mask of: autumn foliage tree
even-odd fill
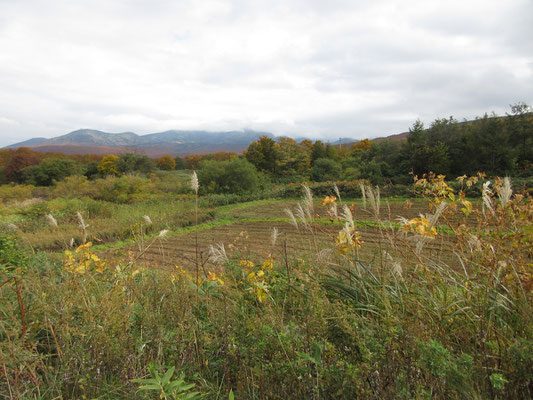
[[[169,171],[174,170],[176,166],[176,162],[175,159],[168,155],[165,155],[157,159],[157,165],[159,169]]]
[[[118,156],[114,155],[111,154],[104,157],[101,161],[98,166],[98,170],[100,174],[105,175],[117,175],[119,174],[118,170],[117,165],[119,158]]]
[[[22,147],[15,150],[11,158],[4,168],[4,172],[7,179],[13,182],[21,182],[23,175],[23,170],[28,167],[39,164],[41,160],[39,158],[36,153],[27,148]]]
[[[372,147],[372,143],[368,140],[370,139],[364,139],[358,142],[353,145],[353,150],[361,150],[365,151],[370,149]]]

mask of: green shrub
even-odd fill
[[[259,188],[260,183],[259,176],[255,167],[251,163],[244,159],[234,159],[225,161],[214,161],[210,160],[204,161],[200,164],[200,168],[198,172],[198,177],[200,185],[201,194],[212,193],[234,193],[238,194],[256,192]]]
[[[155,185],[147,179],[139,176],[134,176],[126,175],[121,177],[117,177],[109,176],[104,179],[98,179],[93,182],[94,187],[97,189],[94,198],[98,200],[103,200],[116,203],[131,203],[147,199],[157,192]]]
[[[0,233],[0,271],[4,272],[19,268],[25,269],[27,267],[29,259],[28,255],[25,250],[21,247],[16,238],[12,235]]]
[[[20,201],[30,199],[34,197],[35,186],[22,184],[18,185],[14,184],[0,186],[0,199],[5,203],[11,201]]]
[[[96,197],[98,194],[98,187],[93,183],[95,182],[90,182],[86,176],[79,176],[70,176],[59,182],[56,185],[52,192],[53,197],[71,198],[92,197]]]

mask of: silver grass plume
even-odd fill
[[[82,215],[80,212],[77,212],[77,216],[79,225],[79,228],[84,231],[90,226],[86,224]]]
[[[71,248],[73,248],[75,243],[75,242],[74,238],[71,238],[69,242],[70,249]]]
[[[348,228],[349,229],[353,229],[355,228],[354,223],[353,216],[350,209],[347,205],[344,205],[343,208],[342,218],[346,221],[346,225]]]
[[[392,264],[392,271],[401,279],[403,279],[403,274],[402,276],[403,269],[401,263],[398,261],[393,261]]]
[[[79,228],[82,232],[82,243],[85,244],[87,239],[87,229],[89,226],[90,225],[86,224],[81,213],[79,212],[77,212],[77,216],[79,224]]]
[[[426,243],[428,243],[431,239],[425,236],[416,234],[418,235],[413,236],[413,240],[414,239],[416,244],[415,246],[415,250],[417,254],[420,254]]]
[[[276,244],[279,233],[277,227],[273,227],[271,231],[271,239],[272,247],[274,248]]]
[[[216,245],[217,246],[210,245],[209,250],[209,257],[213,262],[221,264],[227,261],[228,259],[225,249],[224,244],[221,242]]]
[[[490,188],[491,181],[488,181],[483,184],[482,191],[482,196],[483,204],[482,208],[484,216],[485,214],[485,209],[487,209],[492,213],[490,214],[494,215],[494,210],[491,196],[492,192]]]
[[[331,257],[333,253],[333,250],[331,249],[326,248],[321,250],[317,253],[317,261],[322,262],[327,262]]]
[[[11,223],[7,225],[7,229],[14,232],[18,230],[19,229],[18,226],[12,223]]]
[[[314,210],[313,197],[312,192],[308,185],[304,184],[303,187],[304,194],[303,203],[305,212],[309,219],[312,220],[314,216]]]
[[[308,216],[301,203],[298,203],[298,204],[296,208],[296,217],[298,217],[299,218],[301,223],[307,228],[309,227],[309,225],[307,221],[307,216]]]
[[[147,215],[145,215],[142,217],[144,221],[147,225],[152,225],[152,221],[151,218]]]
[[[471,253],[473,253],[476,251],[480,251],[482,250],[482,246],[481,242],[477,236],[471,233],[467,241],[467,242],[470,248]]]
[[[505,177],[504,179],[503,177],[503,183],[501,187],[499,188],[498,192],[498,196],[502,205],[504,209],[511,197],[513,192],[512,189],[510,179],[509,177]]]
[[[191,188],[196,192],[194,193],[198,194],[199,187],[199,183],[196,171],[193,171],[190,182],[191,186]]]
[[[365,185],[362,183],[360,183],[359,186],[362,194],[363,208],[364,209],[366,210],[366,194]]]
[[[288,208],[287,207],[284,211],[287,215],[289,218],[290,223],[294,226],[299,229],[297,220],[296,219],[293,212]]]
[[[427,214],[426,217],[427,219],[430,223],[430,228],[436,226],[437,223],[442,213],[447,206],[446,202],[442,201],[436,208],[434,213],[432,214]]]
[[[46,214],[45,217],[50,226],[54,227],[58,227],[58,224],[56,219],[50,214]]]
[[[333,202],[329,207],[329,212],[332,217],[336,220],[338,219],[338,210],[337,203]]]
[[[400,216],[396,218],[398,220],[399,224],[403,226],[403,225],[407,225],[409,224],[409,220],[406,218],[402,216]]]
[[[375,189],[368,185],[365,189],[365,193],[369,200],[370,205],[374,214],[375,219],[377,220],[379,219],[380,203],[380,190],[378,186],[375,187]]]
[[[334,191],[337,196],[337,199],[338,197],[340,203],[342,204],[342,200],[341,197],[340,192],[337,185],[336,184],[335,182],[334,185]]]
[[[168,229],[164,229],[159,232],[158,237],[160,239],[164,238],[169,232],[169,230]]]

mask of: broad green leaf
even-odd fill
[[[175,369],[175,367],[172,367],[168,369],[162,378],[161,382],[162,386],[165,386],[170,380],[170,379],[174,373]]]

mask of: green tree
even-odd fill
[[[291,138],[282,137],[279,138],[277,143],[278,155],[276,162],[276,172],[278,175],[289,176],[301,175],[309,169],[310,163],[309,157],[305,147]]]
[[[98,177],[99,176],[99,172],[98,167],[99,163],[95,161],[92,161],[84,166],[84,171],[83,175],[89,179],[94,179]]]
[[[148,174],[155,169],[155,164],[154,160],[149,157],[145,155],[140,155],[132,153],[121,154],[117,162],[117,168],[118,172],[124,174],[128,173],[139,172],[144,174]]]
[[[261,136],[258,141],[253,142],[250,144],[246,153],[246,159],[256,167],[260,171],[274,173],[276,169],[277,163],[280,156],[279,153],[279,147],[274,140],[267,136]]]
[[[311,170],[311,180],[316,182],[329,181],[333,181],[339,179],[342,169],[340,164],[334,160],[327,158],[321,158],[316,160]]]
[[[314,165],[315,161],[322,158],[326,158],[327,157],[326,153],[326,149],[325,146],[322,141],[318,140],[317,139],[312,146],[311,153],[311,165]]]
[[[375,185],[383,184],[383,179],[382,164],[377,162],[377,161],[373,159],[369,161],[360,164],[358,179],[367,179],[371,183]]]
[[[339,157],[339,153],[337,148],[329,143],[327,143],[325,147],[326,154],[325,157],[333,160],[338,161]]]
[[[525,103],[519,102],[511,106],[511,114],[508,118],[508,122],[509,140],[511,144],[517,148],[517,163],[521,170],[527,170],[533,162],[533,109]]]
[[[242,158],[224,161],[220,161],[208,160],[201,162],[198,172],[198,177],[201,190],[205,193],[235,193],[239,194],[258,191],[260,182],[258,173],[254,165]]]
[[[185,169],[185,162],[182,157],[176,156],[174,159],[176,164],[175,168],[176,170],[180,170]]]
[[[404,160],[403,164],[406,169],[412,171],[418,175],[432,171],[438,173],[448,174],[450,162],[448,155],[448,147],[443,142],[436,140],[431,140],[427,130],[425,130],[422,122],[418,119],[411,128],[402,152]],[[441,139],[437,136],[432,139]]]
[[[74,160],[66,159],[48,159],[37,165],[26,168],[23,172],[23,178],[24,182],[30,184],[38,186],[50,186],[59,181],[69,176],[78,174],[80,171],[80,167]]]

